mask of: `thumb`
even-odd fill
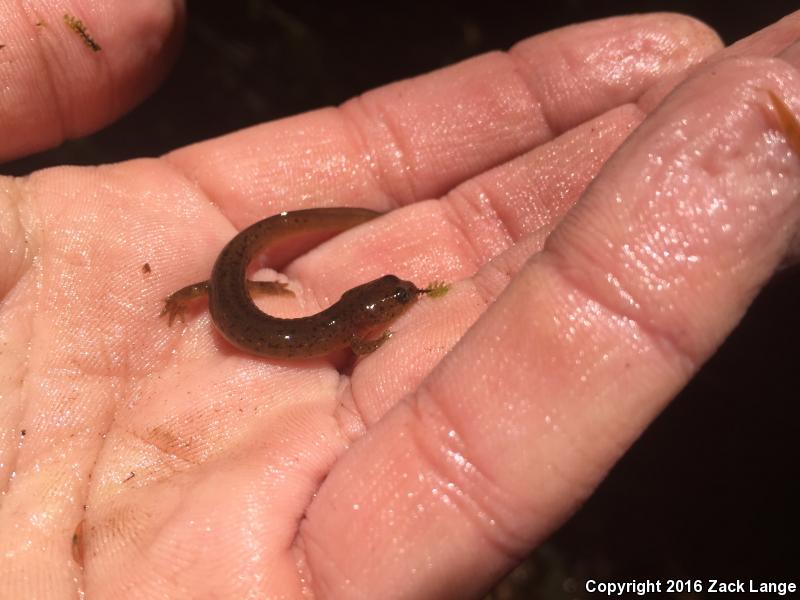
[[[65,139],[83,136],[103,126],[123,114],[149,94],[163,78],[177,53],[184,23],[184,6],[180,0],[165,2],[161,0],[61,3],[50,0],[32,5],[11,0],[0,0],[0,116],[0,161],[8,160],[60,144]]]

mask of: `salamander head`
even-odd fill
[[[346,302],[359,328],[380,325],[391,322],[412,306],[424,291],[416,287],[413,283],[400,279],[393,275],[386,275],[382,277],[352,289],[345,293],[342,297],[342,301]]]

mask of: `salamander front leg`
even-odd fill
[[[392,331],[386,330],[377,339],[369,340],[353,336],[350,343],[351,348],[356,355],[363,355],[371,353],[378,349],[381,346],[392,336]]]

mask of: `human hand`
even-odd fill
[[[666,102],[611,161],[541,253],[542,243],[625,137],[689,68],[718,47],[708,31],[684,18],[659,15],[585,24],[528,40],[506,57],[490,55],[372,93],[343,106],[265,125],[172,153],[159,161],[138,161],[96,169],[57,169],[5,184],[6,196],[6,247],[12,250],[3,309],[4,367],[5,476],[10,479],[0,519],[4,550],[0,578],[11,595],[33,580],[62,596],[80,585],[90,596],[171,594],[179,597],[297,594],[304,585],[322,596],[437,596],[475,593],[566,517],[729,330],[781,255],[794,223],[787,213],[799,169],[768,113],[762,88],[776,89],[797,113],[798,75],[784,63],[756,59],[702,68]],[[156,318],[163,295],[206,275],[217,251],[235,230],[274,212],[324,203],[398,209],[383,219],[330,241],[284,270],[304,293],[299,304],[272,298],[262,306],[282,314],[311,312],[354,285],[389,271],[422,283],[441,277],[457,282],[450,295],[421,303],[394,326],[396,337],[347,373],[341,360],[294,363],[254,359],[231,349],[215,334],[205,314],[196,315],[178,332]],[[721,54],[770,55],[781,53],[796,19]],[[555,48],[572,48],[580,68],[565,72]],[[639,61],[623,61],[634,39],[662,42],[639,45]],[[75,553],[83,568],[68,559],[76,524],[83,523]],[[797,51],[789,48],[783,57],[796,66]]]

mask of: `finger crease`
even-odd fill
[[[340,106],[338,112],[344,123],[343,129],[349,136],[355,149],[379,191],[389,199],[393,206],[409,203],[419,198],[413,177],[417,169],[407,160],[413,153],[400,141],[404,138],[401,134],[403,128],[395,123],[391,117],[376,107],[376,114],[372,114],[363,96],[359,96]],[[377,123],[388,137],[387,143],[381,145],[389,150],[380,152],[370,145],[368,140],[376,136],[365,133],[359,124],[359,120],[350,115],[350,111],[363,114],[365,118]],[[393,155],[393,160],[387,161],[387,151]]]

